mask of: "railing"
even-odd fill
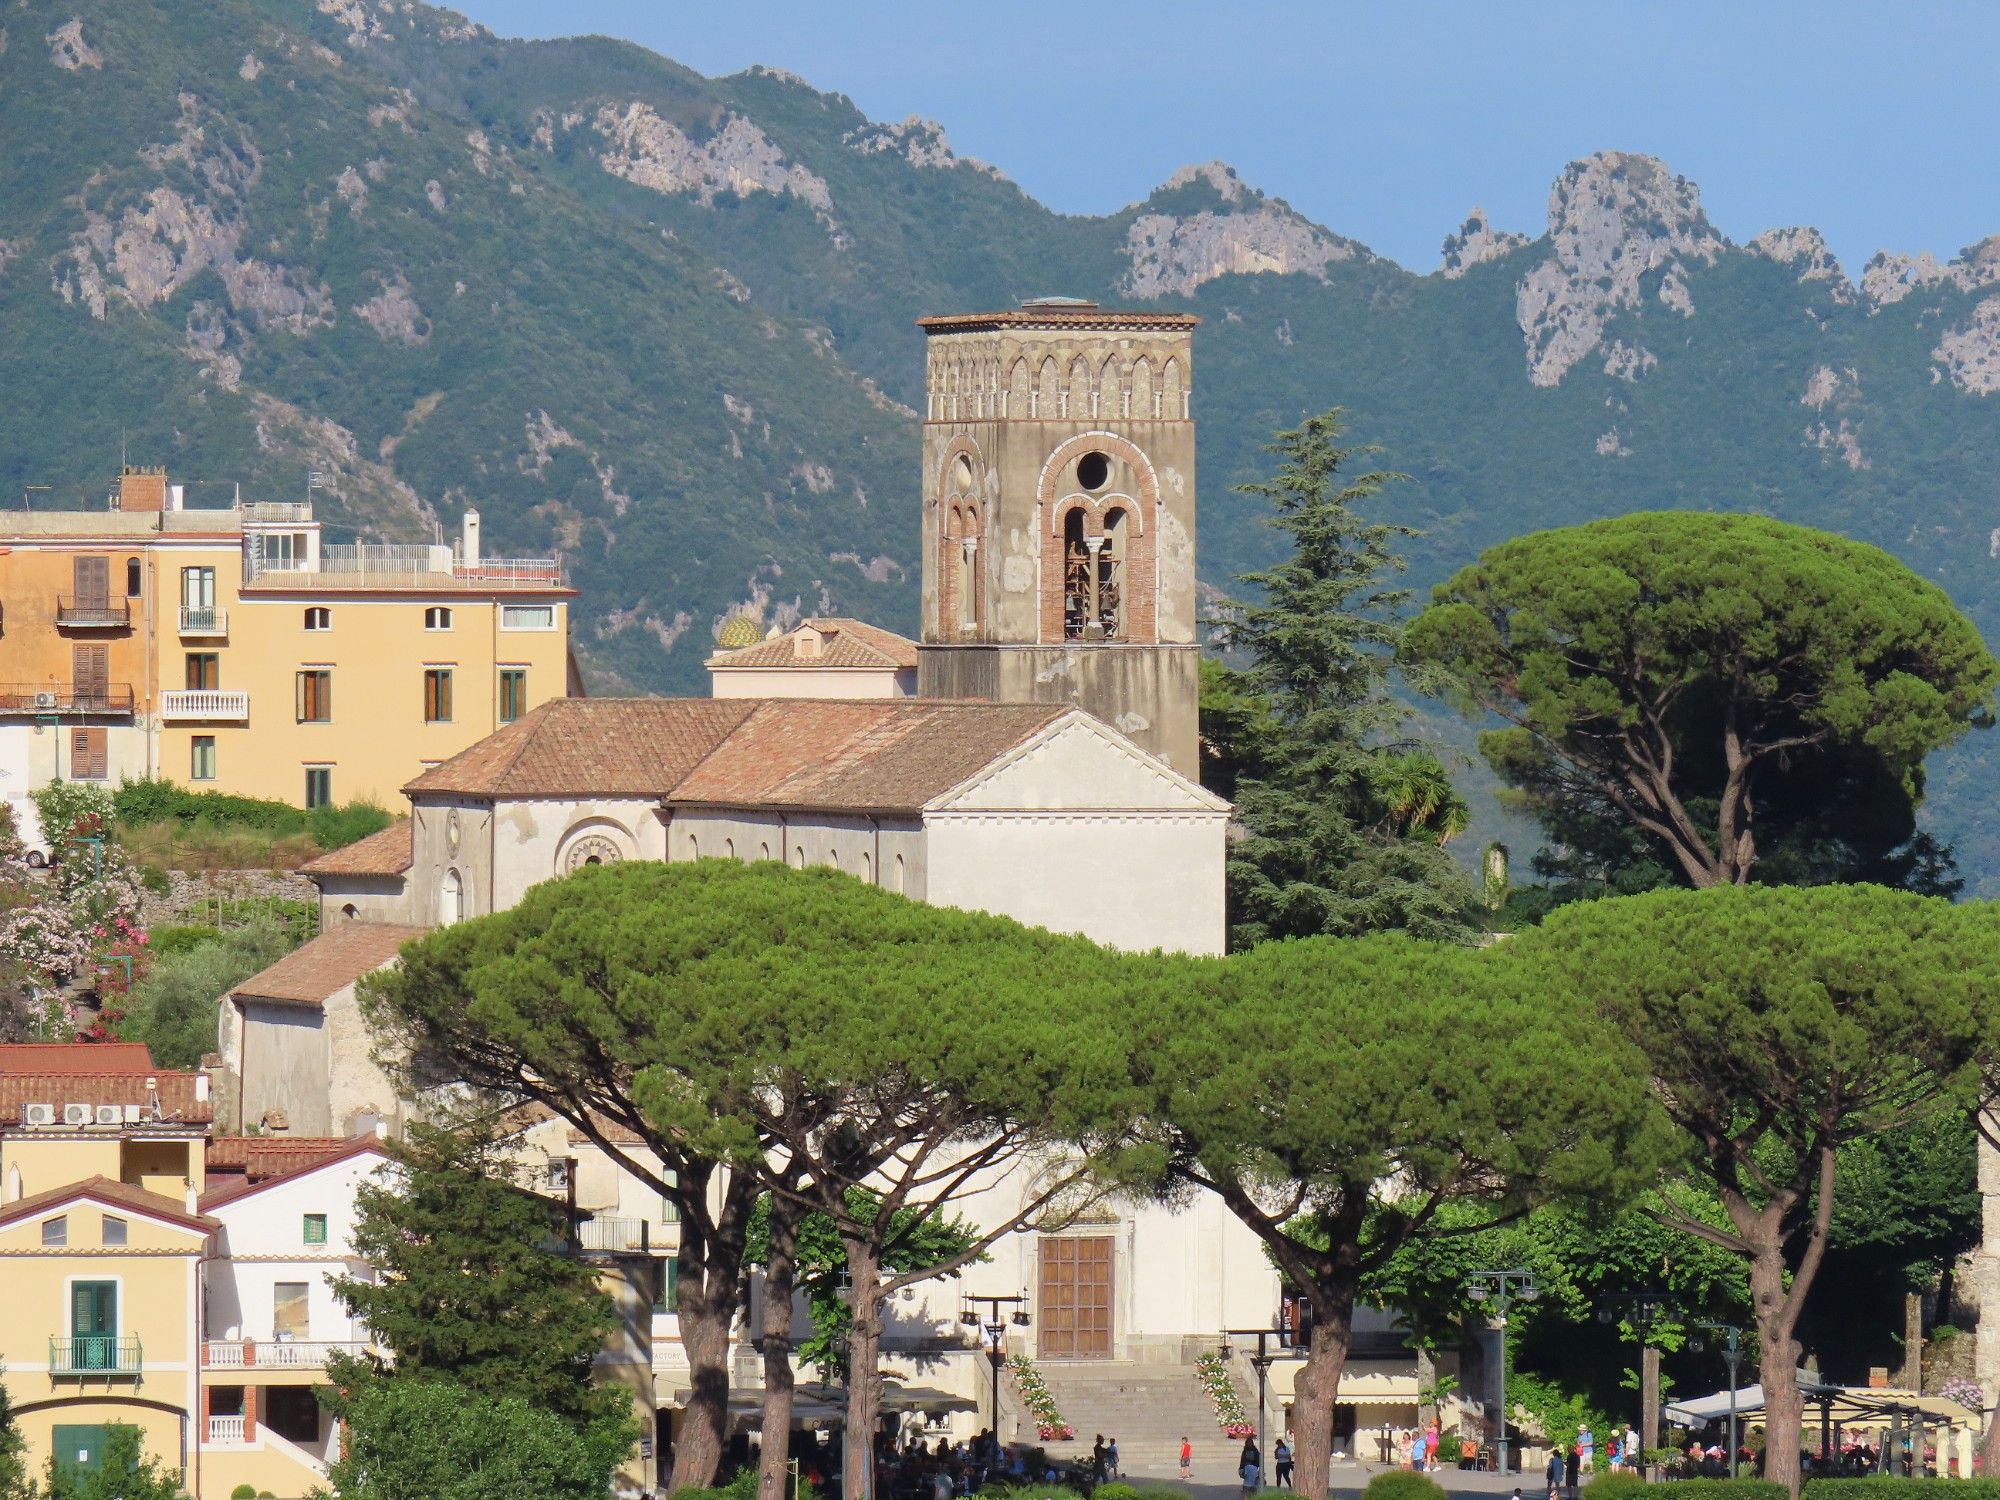
[[[560,558],[493,558],[470,564],[457,564],[453,570],[455,578],[504,586],[561,586],[563,579]]]
[[[0,714],[132,714],[135,707],[134,691],[129,684],[113,684],[79,689],[73,685],[54,683],[25,683],[21,684],[0,684]]]
[[[49,1342],[49,1372],[52,1378],[84,1378],[140,1375],[143,1367],[141,1343],[137,1336],[123,1337],[99,1335],[78,1336],[51,1336]]]
[[[223,1369],[320,1369],[336,1355],[360,1356],[370,1347],[363,1341],[277,1340],[210,1340],[204,1344],[203,1361],[205,1367]]]
[[[194,606],[182,605],[179,614],[179,633],[183,635],[214,636],[224,636],[228,633],[226,608],[214,606]]]
[[[646,1253],[670,1250],[667,1226],[643,1219],[599,1215],[577,1225],[577,1247],[586,1252],[628,1252]]]
[[[161,693],[161,718],[173,720],[211,720],[246,721],[249,717],[249,694],[242,690],[168,690]]]
[[[211,1414],[207,1420],[207,1442],[211,1444],[242,1444],[248,1441],[245,1416],[241,1414],[229,1415]]]
[[[359,543],[321,546],[319,556],[319,571],[329,573],[405,572],[449,572],[451,568],[451,551],[448,547],[420,544]]]
[[[307,502],[271,502],[246,502],[238,507],[242,520],[253,522],[303,522],[312,520],[312,506]]]
[[[130,602],[124,598],[113,599],[58,595],[57,623],[63,626],[105,628],[123,628],[130,626]]]

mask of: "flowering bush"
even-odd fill
[[[1199,1357],[1196,1362],[1196,1377],[1213,1404],[1219,1424],[1224,1434],[1231,1438],[1250,1438],[1256,1435],[1256,1424],[1245,1411],[1229,1375],[1226,1362],[1220,1355],[1211,1353]]]
[[[1074,1438],[1074,1429],[1064,1421],[1044,1378],[1032,1362],[1025,1355],[1015,1355],[1008,1359],[1007,1364],[1025,1404],[1037,1422],[1038,1437],[1043,1441],[1066,1441]]]
[[[1956,1377],[1945,1382],[1935,1393],[1945,1399],[1953,1401],[1975,1413],[1982,1411],[1985,1403],[1982,1388],[1977,1381],[1962,1377]]]

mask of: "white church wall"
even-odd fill
[[[872,884],[920,899],[925,898],[924,832],[915,819],[791,813],[735,808],[676,808],[666,837],[673,860],[719,857],[749,862],[779,858],[792,866],[832,865]]]

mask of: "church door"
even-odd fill
[[[1112,1237],[1043,1237],[1039,1243],[1040,1276],[1038,1354],[1041,1359],[1109,1359],[1112,1355]]]

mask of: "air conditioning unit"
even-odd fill
[[[55,709],[58,704],[58,695],[52,691],[37,691],[34,696],[34,704],[37,709]]]
[[[63,1124],[73,1126],[84,1126],[92,1123],[94,1116],[94,1107],[88,1104],[78,1103],[68,1103],[63,1106]]]
[[[26,1102],[22,1108],[22,1119],[25,1126],[52,1126],[56,1120],[55,1105],[47,1102]]]
[[[123,1118],[125,1123],[140,1123],[144,1117],[144,1106],[136,1103],[128,1103],[123,1106]]]
[[[124,1122],[124,1108],[116,1104],[100,1105],[96,1107],[96,1124],[115,1126]]]

